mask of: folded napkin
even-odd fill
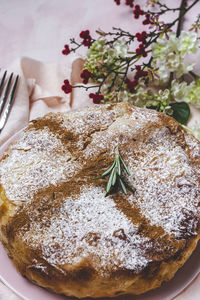
[[[61,86],[64,78],[70,78],[71,74],[76,74],[76,72],[72,71],[72,67],[74,64],[76,70],[80,64],[81,60],[77,60],[78,63],[73,64],[74,58],[66,60],[65,66],[63,66],[51,63],[47,64],[25,57],[14,62],[8,69],[8,73],[19,74],[20,78],[18,85],[16,94],[12,109],[8,120],[0,136],[0,146],[10,137],[18,131],[27,125],[29,121],[35,118],[40,117],[49,112],[65,112],[70,111],[71,95],[65,95],[61,89]],[[73,75],[73,81],[75,81],[77,77]]]
[[[60,86],[62,81],[61,79],[63,75],[58,66],[54,64],[44,64],[28,58],[23,58],[16,61],[8,68],[8,72],[16,74],[19,74],[19,80],[13,107],[6,125],[3,130],[0,136],[0,145],[2,145],[8,138],[27,125],[30,120],[36,117],[41,116],[45,113],[51,111],[65,111],[69,110],[69,97],[63,95],[59,85],[59,79],[60,81]],[[70,69],[68,71],[70,75]]]
[[[81,108],[93,104],[86,91],[82,89],[77,88],[73,90],[72,94],[65,95],[61,89],[62,82],[67,77],[73,85],[81,81],[80,72],[83,66],[83,60],[74,56],[74,57],[66,59],[64,66],[51,63],[46,64],[29,58],[22,58],[14,62],[8,69],[9,73],[19,74],[20,78],[14,103],[7,123],[0,136],[0,146],[8,139],[18,131],[26,126],[30,120],[40,117],[49,112],[67,112],[73,109]],[[180,295],[173,299],[180,300],[189,300],[200,299],[193,297],[196,290],[196,295],[199,295],[200,275],[195,281],[195,283]],[[18,300],[22,299],[16,295],[0,281],[0,300]],[[195,119],[199,121],[200,110],[192,109],[193,117],[189,123],[193,123]],[[195,291],[193,288],[194,285]]]

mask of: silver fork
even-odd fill
[[[13,78],[14,74],[12,72],[6,83],[6,81],[7,71],[5,71],[2,78],[0,82],[0,133],[1,133],[8,119],[12,106],[15,95],[16,90],[19,77],[19,75],[17,75],[14,81],[14,85],[13,82]]]

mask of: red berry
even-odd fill
[[[135,69],[138,71],[142,70],[141,69],[141,66],[140,65],[136,65]]]
[[[90,37],[90,33],[89,30],[84,30],[86,31],[82,31],[80,34],[80,37],[84,39],[86,39]]]
[[[126,0],[125,3],[127,5],[131,7],[132,9],[134,5],[133,4],[134,0]]]
[[[137,39],[137,41],[142,42],[144,43],[142,44],[146,44],[147,43],[146,38],[147,38],[147,34],[146,31],[141,32],[143,33],[136,33],[136,35],[135,35]]]
[[[70,83],[69,84],[69,80],[65,79],[67,80],[64,80],[64,83],[61,88],[64,92],[65,93],[67,94],[72,92],[72,87]]]
[[[135,67],[136,71],[136,73],[134,77],[135,80],[139,80],[141,77],[145,77],[149,74],[147,73],[149,72],[141,70],[141,66],[140,65],[136,65],[136,69]]]
[[[88,83],[90,76],[91,78],[92,73],[90,72],[86,69],[84,69],[80,76],[83,80],[83,83],[86,84]]]
[[[145,50],[144,44],[140,44],[139,46],[140,47],[136,49],[136,54],[139,55],[143,55],[141,56],[145,57],[147,56],[147,52]]]
[[[86,31],[82,31],[80,34],[80,36],[83,40],[82,44],[85,46],[87,46],[89,48],[91,46],[92,42],[92,38],[91,38],[89,30],[84,30]]]
[[[92,43],[91,44],[91,39],[84,39],[82,43],[83,43],[83,45],[88,47],[89,48],[90,47]]]
[[[132,93],[136,92],[135,91],[135,87],[137,86],[138,82],[138,80],[134,79],[132,82],[128,77],[127,79],[126,77],[125,82],[127,85],[128,90]]]
[[[146,18],[143,22],[144,25],[147,25],[151,23],[150,16],[150,14],[146,14],[145,16]]]
[[[120,5],[120,0],[114,0],[114,2],[118,5]]]
[[[93,98],[94,97],[94,93],[90,93],[89,96],[89,98]]]
[[[139,5],[135,5],[135,7],[133,11],[134,16],[137,20],[141,15],[144,15],[144,11],[142,10],[141,9]]]
[[[90,93],[89,96],[89,98],[93,99],[93,103],[96,104],[100,104],[101,102],[104,98],[104,96],[100,94],[97,93],[93,94],[95,93]]]
[[[64,49],[62,50],[62,54],[67,55],[70,53],[70,49],[68,45],[64,45]]]

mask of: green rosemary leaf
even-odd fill
[[[95,180],[102,179],[104,178],[102,176],[98,176],[100,177],[91,178],[91,180]]]
[[[125,163],[120,154],[119,157],[119,158],[122,163],[124,168],[129,176],[130,176],[130,172]]]
[[[123,191],[125,195],[127,195],[127,191],[124,183],[122,179],[119,177],[119,181]]]
[[[91,179],[93,180],[102,179],[107,175],[110,173],[114,166],[115,166],[116,162],[114,161],[112,165],[111,164],[111,168],[110,166],[106,171],[101,174],[101,176],[93,178]]]
[[[119,153],[116,157],[116,163],[118,175],[121,176],[121,171],[120,158]]]
[[[117,177],[116,167],[113,175],[112,185],[113,187],[116,183]]]
[[[111,189],[117,185],[118,184],[120,185],[122,189],[124,194],[127,195],[127,189],[128,189],[132,192],[134,192],[134,189],[127,183],[122,179],[121,175],[122,171],[122,167],[123,167],[128,175],[130,175],[130,173],[124,161],[120,155],[118,147],[118,145],[115,149],[115,157],[114,161],[111,166],[98,177],[94,178],[91,179],[93,180],[100,179],[104,179],[105,176],[109,175],[109,177],[106,186],[106,192],[105,196],[106,196],[110,193]],[[121,165],[122,162],[122,166]]]
[[[110,166],[106,171],[102,173],[101,177],[104,177],[109,174],[114,167],[115,167],[116,161],[114,161],[112,165],[111,164],[111,168]]]
[[[115,172],[115,168],[113,168],[108,181],[106,187],[106,193],[107,195],[110,191],[112,184],[113,180],[113,176]]]
[[[135,192],[135,189],[131,187],[128,183],[124,181],[124,183],[129,190],[133,193]]]

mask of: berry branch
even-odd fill
[[[195,73],[195,79],[190,85],[183,81],[183,75],[188,74],[194,76],[193,68],[195,63],[185,63],[185,57],[191,53],[195,53],[200,47],[198,32],[200,28],[199,16],[188,32],[181,31],[183,19],[186,13],[200,1],[198,0],[193,0],[191,4],[187,7],[187,0],[181,0],[180,6],[172,8],[158,0],[151,0],[147,1],[147,9],[142,8],[133,0],[125,0],[125,5],[132,9],[133,17],[144,25],[144,31],[133,33],[119,28],[113,27],[111,31],[106,32],[100,29],[96,31],[97,35],[96,39],[91,37],[89,30],[82,31],[79,36],[81,41],[77,42],[73,37],[70,41],[70,45],[65,45],[62,53],[68,56],[71,52],[75,52],[81,47],[87,47],[87,52],[83,70],[80,75],[84,83],[72,86],[68,79],[64,80],[62,88],[65,93],[71,93],[73,88],[83,88],[87,91],[93,89],[97,91],[89,94],[89,96],[95,104],[126,101],[136,105],[158,110],[174,117],[182,123],[186,123],[189,116],[189,108],[188,103],[192,103],[196,105],[200,102],[198,95],[200,88],[197,84],[199,77]],[[168,14],[170,12],[176,13],[174,20],[168,23],[162,21],[161,16]],[[121,0],[113,0],[117,5],[121,5]],[[172,29],[176,24],[177,28],[175,32]],[[183,85],[186,93],[181,92]]]
[[[180,36],[183,20],[183,15],[186,8],[187,2],[186,0],[182,0],[181,3],[180,9],[179,11],[178,24],[176,32],[176,36],[178,37]]]

